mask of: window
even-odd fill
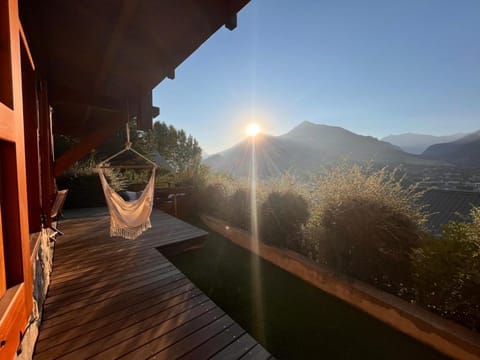
[[[3,279],[3,293],[9,288],[23,282],[22,240],[21,242],[19,211],[18,188],[16,173],[16,159],[15,144],[10,142],[0,141],[0,203],[1,233],[0,237],[1,241],[2,255],[0,274],[0,279]]]

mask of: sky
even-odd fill
[[[480,130],[480,0],[295,0],[252,0],[238,15],[238,27],[234,30],[220,29],[176,69],[175,80],[165,80],[153,90],[154,105],[159,106],[161,114],[155,120],[171,124],[193,135],[209,155],[230,147],[244,138],[246,125],[251,122],[259,123],[264,133],[281,135],[304,121],[344,127],[359,134],[379,137],[408,132],[439,135]]]

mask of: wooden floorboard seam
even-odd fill
[[[260,358],[269,353],[201,291],[161,253],[163,248],[167,253],[177,245],[179,249],[198,245],[198,241],[206,238],[206,232],[159,211],[154,211],[151,216],[152,228],[135,241],[108,237],[109,225],[108,217],[78,218],[62,222],[61,228],[66,234],[59,238],[56,244],[50,288],[44,306],[43,318],[33,360],[65,359],[148,359],[221,359]]]

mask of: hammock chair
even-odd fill
[[[152,209],[154,197],[155,171],[158,165],[144,156],[131,147],[128,124],[127,125],[127,142],[124,149],[102,161],[96,166],[101,182],[110,215],[110,236],[120,236],[129,239],[135,239],[145,231],[151,227],[150,217]],[[151,169],[151,176],[144,190],[138,199],[131,201],[126,201],[117,193],[109,185],[105,175],[105,169],[113,169],[111,168],[130,169]],[[129,151],[148,163],[146,165],[111,165],[110,161],[122,154]]]

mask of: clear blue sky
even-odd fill
[[[267,133],[280,135],[304,120],[343,127],[361,134],[379,137],[404,132],[443,134],[480,130],[480,0],[380,0],[376,1],[340,0],[253,0],[238,14],[238,28],[231,32],[223,27],[177,68],[175,80],[164,80],[154,91],[154,103],[161,108],[160,120],[184,129],[198,139],[205,151],[211,154],[229,147],[243,138],[245,124],[253,120],[259,122]]]

